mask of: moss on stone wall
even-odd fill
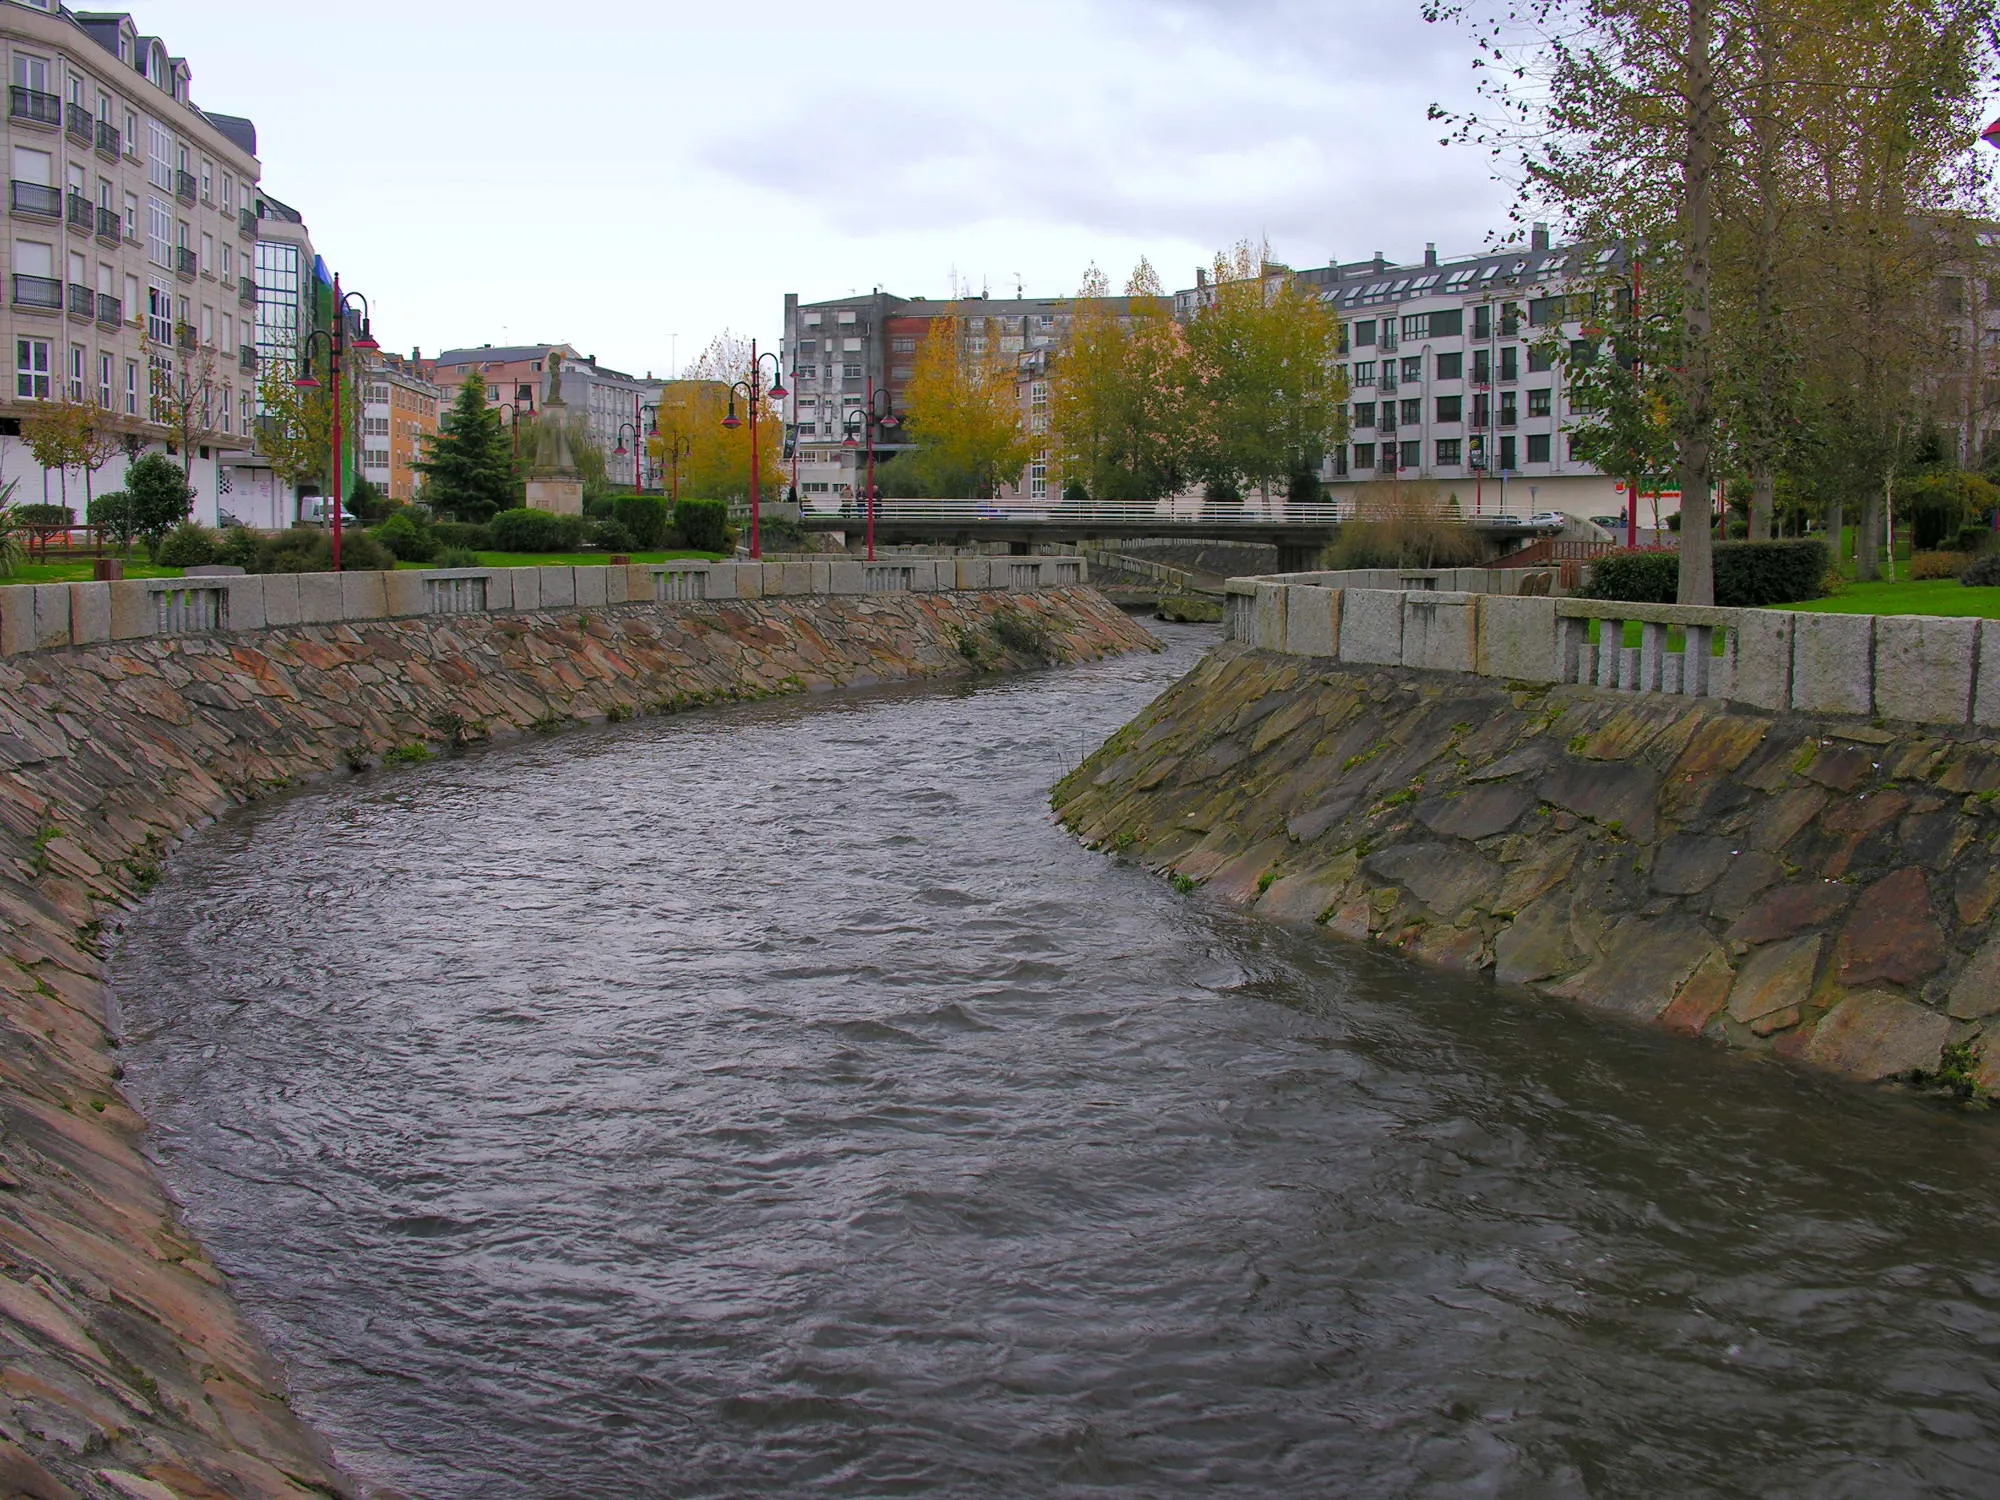
[[[1707,701],[1627,696],[1586,688],[1527,689],[1473,677],[1365,668],[1223,647],[1056,788],[1055,808],[1077,836],[1260,912],[1677,1029],[1870,1079],[1923,1072],[2000,1087],[2000,741],[1952,731],[1757,713]]]

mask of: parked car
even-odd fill
[[[1530,525],[1540,527],[1554,526],[1561,527],[1569,525],[1571,520],[1567,513],[1548,511],[1533,514],[1528,521]]]
[[[329,526],[332,513],[330,503],[323,498],[309,498],[302,504],[301,521],[314,526]],[[343,528],[359,525],[358,519],[343,503],[340,510],[340,518]]]
[[[1588,519],[1593,523],[1609,530],[1623,530],[1627,524],[1625,514],[1603,515],[1593,516]]]

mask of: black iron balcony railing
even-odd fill
[[[245,307],[254,307],[258,301],[258,286],[251,276],[239,277],[238,288],[238,296],[239,304]]]
[[[239,234],[246,238],[254,238],[257,232],[257,215],[248,207],[239,210]]]
[[[122,325],[122,299],[114,295],[98,292],[96,300],[96,317],[98,322],[108,329]]]
[[[178,200],[184,204],[191,205],[197,201],[198,191],[197,179],[192,172],[177,170],[175,174],[175,193]]]
[[[123,228],[122,218],[116,209],[99,206],[96,210],[96,234],[99,239],[111,245],[116,245],[122,242]]]
[[[96,209],[94,204],[81,194],[72,190],[66,196],[66,216],[69,226],[86,234],[93,232],[96,224]]]
[[[194,280],[198,273],[199,265],[197,253],[189,247],[176,247],[176,274],[184,280]]]
[[[91,147],[95,138],[95,120],[88,110],[73,101],[65,105],[64,111],[65,129],[69,137],[86,147]]]
[[[239,368],[246,372],[251,372],[256,370],[259,360],[258,351],[254,345],[244,344],[239,347]]]
[[[175,344],[182,351],[193,351],[197,346],[196,331],[192,324],[178,322],[175,326]]]
[[[57,128],[62,121],[62,100],[56,95],[14,84],[10,89],[10,119],[17,122]]]
[[[95,315],[95,293],[87,286],[70,283],[67,290],[67,300],[68,312],[70,316],[86,321],[93,319]]]
[[[59,312],[63,304],[63,282],[54,278],[16,273],[12,277],[12,304],[16,307]]]
[[[59,220],[62,215],[62,198],[59,190],[45,185],[15,180],[10,182],[10,210],[13,214]]]
[[[107,121],[96,121],[95,134],[95,148],[98,153],[110,159],[115,159],[121,155],[123,143],[121,131]]]

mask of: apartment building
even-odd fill
[[[561,353],[562,398],[572,412],[584,415],[590,436],[606,457],[612,482],[630,482],[631,472],[612,456],[621,443],[621,429],[641,429],[652,422],[665,382],[651,375],[635,376],[599,364],[594,356],[580,354],[566,342],[545,345],[503,346],[488,345],[447,351],[433,359],[417,361],[417,370],[438,386],[449,403],[467,373],[476,370],[487,383],[489,404],[501,407],[503,420],[530,419],[547,400],[549,354]],[[644,460],[647,486],[658,485],[651,459]],[[629,455],[631,431],[623,431]]]
[[[392,499],[413,501],[423,478],[414,465],[426,456],[425,439],[438,433],[441,407],[449,397],[418,372],[419,354],[408,359],[379,350],[365,356],[360,386],[363,403],[360,425],[360,468],[363,476]]]
[[[126,441],[94,481],[99,491],[116,487],[131,456],[168,447],[168,411],[191,395],[200,430],[192,465],[198,519],[215,521],[226,460],[250,446],[257,375],[254,199],[260,171],[252,122],[202,110],[192,102],[190,66],[126,14],[69,12],[52,0],[0,0],[0,36],[10,80],[5,134],[9,179],[4,318],[15,377],[0,403],[0,479],[14,480],[16,500],[55,498],[59,476],[44,474],[20,440],[21,423],[44,401],[63,400],[96,404]]]
[[[786,294],[781,352],[789,386],[785,403],[786,447],[803,501],[824,506],[858,497],[865,487],[865,453],[842,446],[848,432],[860,435],[860,414],[870,390],[887,391],[890,408],[903,412],[917,352],[939,318],[962,319],[969,355],[995,355],[1017,362],[1023,429],[1032,434],[1048,432],[1048,359],[1068,337],[1078,298],[903,298],[877,291],[868,295],[804,304],[796,294]],[[1046,499],[1049,491],[1050,455],[1038,447],[1018,485],[1008,487],[999,498]],[[898,429],[878,432],[877,456],[899,454],[909,446]],[[1123,296],[1100,299],[1121,317],[1129,316],[1132,299]]]

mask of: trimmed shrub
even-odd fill
[[[175,527],[163,538],[156,550],[155,560],[160,566],[181,568],[216,563],[219,555],[219,539],[214,532],[196,522],[186,521]]]
[[[223,533],[215,561],[241,567],[248,572],[257,571],[260,540],[259,535],[245,526],[233,526]]]
[[[487,525],[452,521],[438,521],[431,526],[431,533],[440,548],[477,551],[492,550],[492,539]]]
[[[259,544],[256,571],[262,573],[301,573],[333,571],[331,537],[326,533],[312,527],[297,527],[267,538]],[[364,530],[343,534],[342,571],[387,571],[395,568],[395,555]]]
[[[659,549],[669,523],[668,503],[661,497],[649,495],[627,495],[618,497],[613,503],[613,517],[630,535],[637,548],[647,550]]]
[[[589,529],[587,540],[592,548],[611,553],[631,553],[638,549],[631,532],[616,520],[595,522]]]
[[[435,556],[439,544],[430,527],[415,518],[405,510],[396,510],[371,532],[375,539],[387,548],[400,562],[428,562]]]
[[[1732,607],[1749,607],[1800,602],[1823,596],[1823,581],[1832,564],[1825,543],[1815,539],[1734,543],[1717,546],[1714,552],[1714,591],[1717,605]]]
[[[726,552],[725,540],[728,524],[728,508],[724,501],[688,498],[676,501],[674,509],[674,526],[689,549],[715,553]]]
[[[2000,586],[2000,551],[1983,555],[1970,562],[1959,576],[1962,585],[1982,587]]]
[[[1969,525],[1960,528],[1956,536],[1947,545],[1953,550],[1966,553],[1981,553],[2000,546],[2000,533],[1985,525]]]
[[[89,524],[99,528],[104,538],[122,550],[128,549],[137,532],[136,518],[130,495],[126,491],[116,490],[97,496],[89,503],[86,515]]]
[[[74,509],[57,504],[33,503],[13,506],[13,516],[20,525],[32,527],[66,527],[74,525]]]
[[[1909,575],[1912,580],[1926,580],[1958,577],[1972,559],[1963,551],[1914,552],[1911,558]]]
[[[496,513],[487,524],[494,550],[515,553],[560,553],[575,550],[581,546],[587,521],[580,515],[560,515],[529,508],[511,508]]]
[[[442,569],[467,569],[480,567],[480,562],[476,553],[470,549],[458,547],[447,547],[439,550],[431,562],[434,567]]]
[[[1673,603],[1677,595],[1679,560],[1678,551],[1626,551],[1620,550],[1596,559],[1592,564],[1589,582],[1578,591],[1580,597],[1642,603]]]

